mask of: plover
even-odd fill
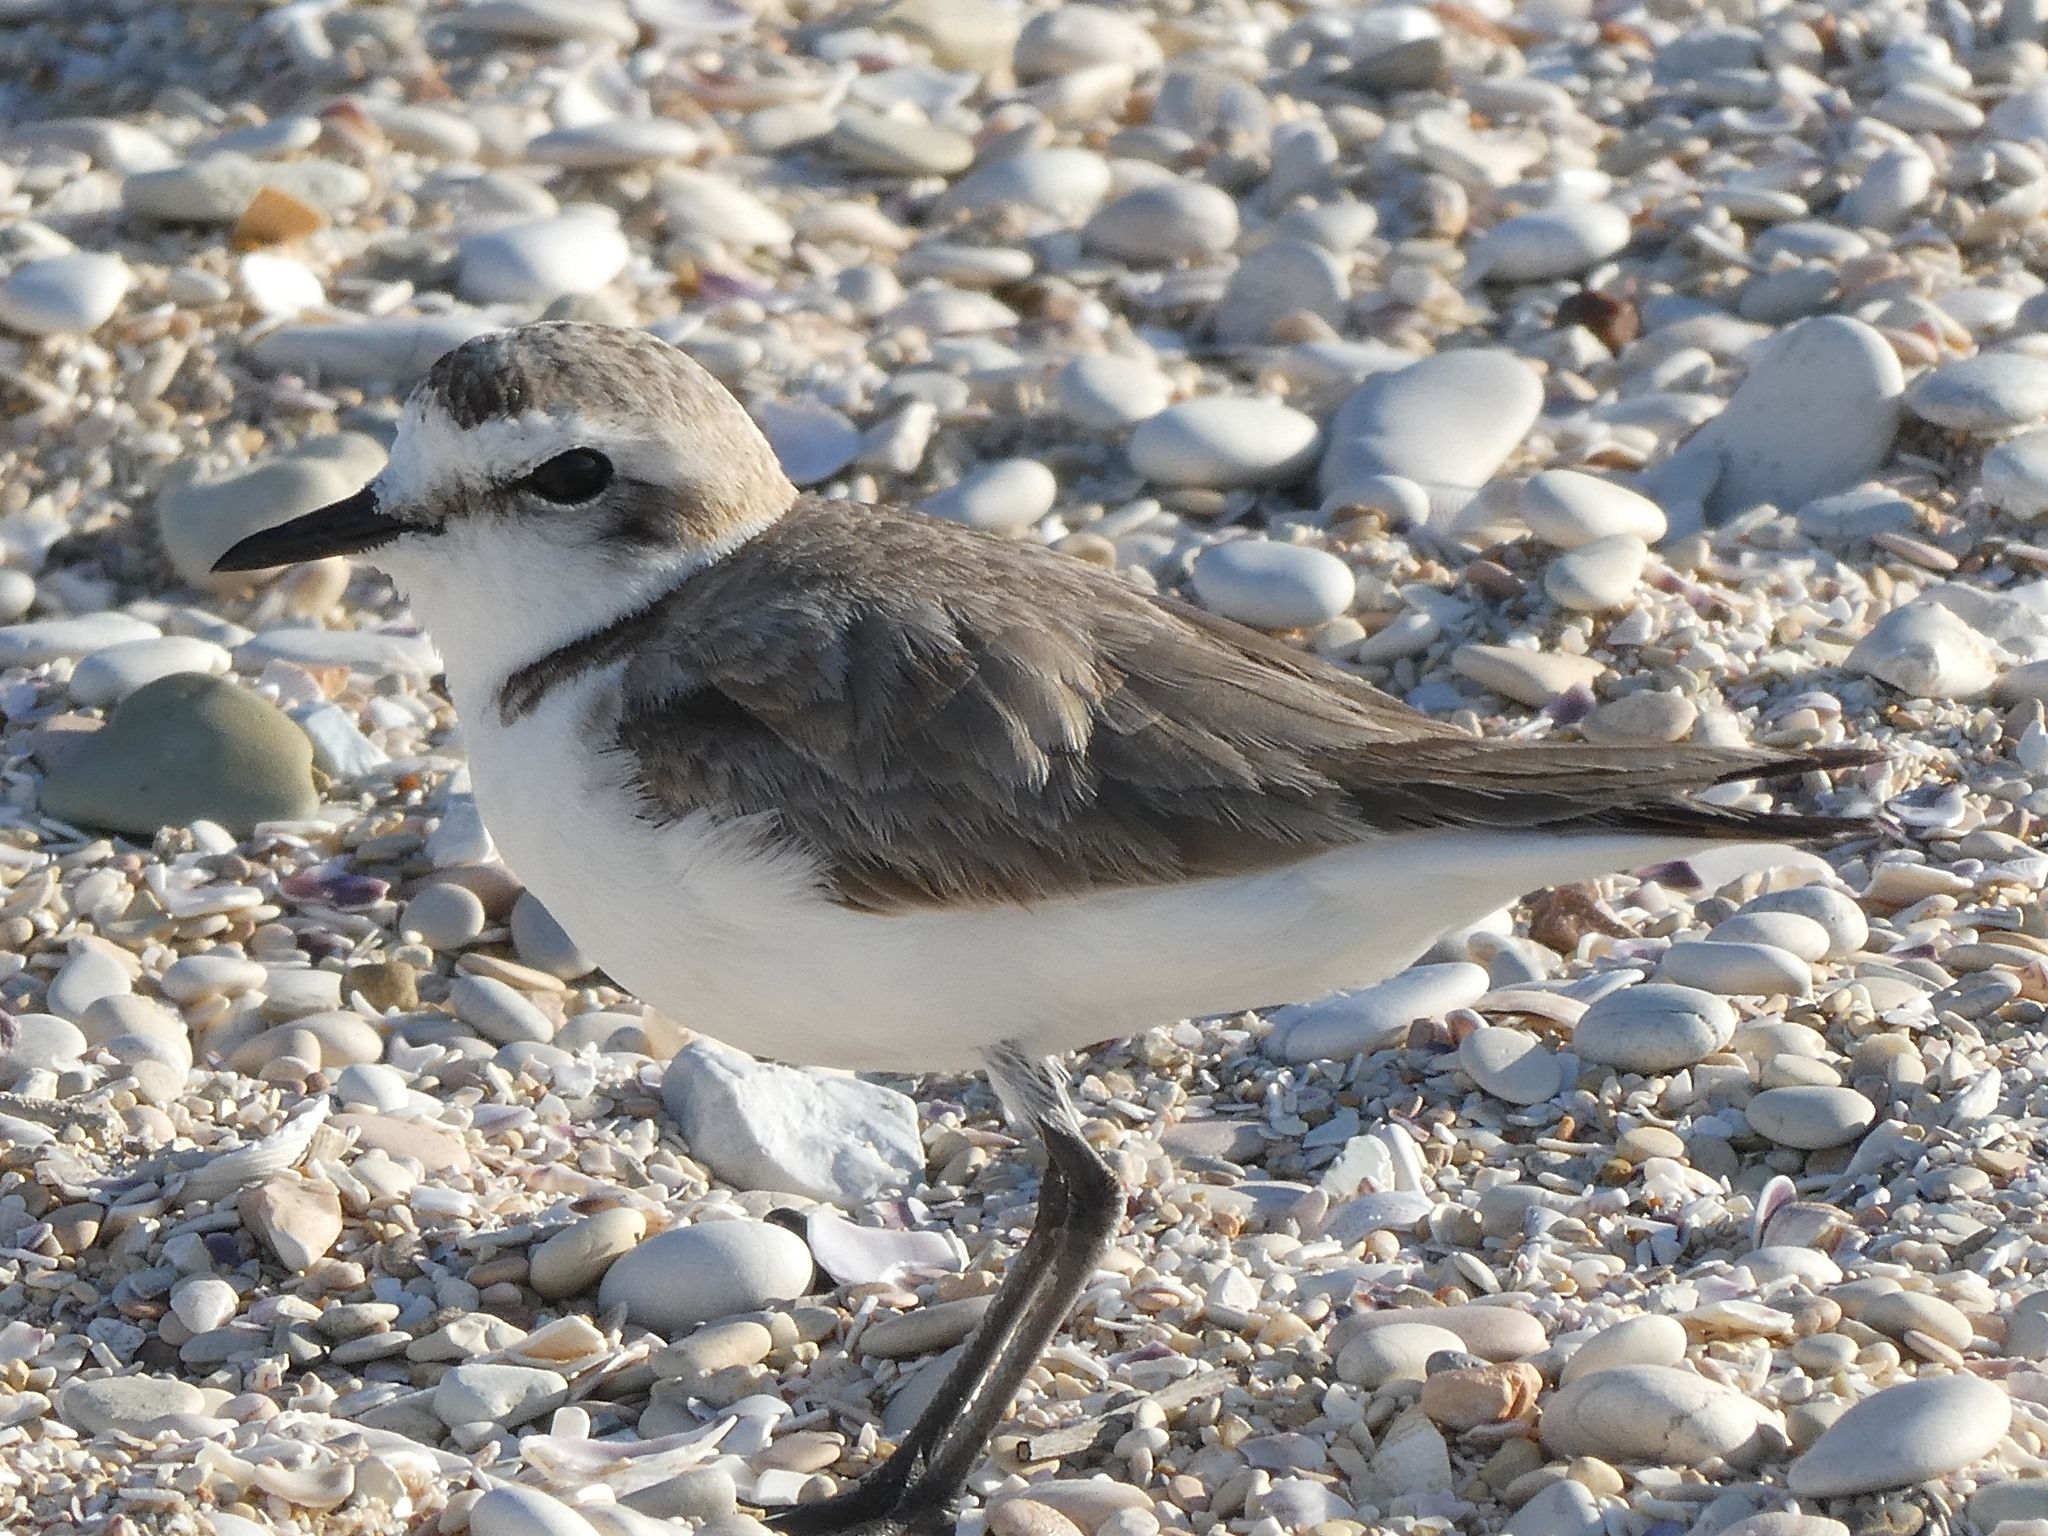
[[[407,399],[387,468],[356,496],[242,540],[215,568],[248,571],[336,553],[361,554],[390,573],[440,647],[468,743],[475,795],[507,861],[579,943],[645,1001],[752,1053],[821,1066],[911,1072],[985,1068],[1010,1114],[1046,1145],[1038,1215],[988,1314],[944,1388],[882,1466],[841,1496],[785,1514],[785,1529],[911,1528],[941,1522],[1025,1375],[1088,1283],[1124,1211],[1116,1176],[1085,1138],[1054,1057],[1157,1025],[1322,995],[1387,977],[1449,931],[1538,888],[1683,857],[1720,842],[1826,837],[1843,823],[1703,804],[1698,790],[1868,761],[1865,754],[1485,740],[1420,714],[1295,648],[1032,543],[1007,541],[902,510],[799,495],[744,409],[685,354],[640,331],[554,322],[478,337],[441,358]]]

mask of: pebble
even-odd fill
[[[1121,433],[1164,410],[1172,399],[1170,385],[1156,366],[1144,361],[1112,355],[1093,355],[1074,359],[1062,367],[1053,380],[1054,397],[1066,418],[1085,430],[1110,434]]]
[[[599,1288],[600,1308],[624,1307],[633,1322],[665,1337],[683,1333],[700,1323],[794,1299],[809,1292],[813,1268],[810,1252],[802,1240],[780,1226],[753,1220],[720,1220],[679,1227],[648,1238],[610,1265]]]
[[[471,943],[483,932],[487,924],[487,916],[483,902],[474,892],[450,880],[427,886],[406,903],[401,920],[402,928],[418,935],[421,942],[438,951],[453,951]]]
[[[604,121],[559,128],[539,135],[528,142],[521,157],[526,161],[578,170],[619,170],[694,156],[703,141],[695,129],[684,123],[664,118],[615,118]]]
[[[830,152],[860,170],[896,177],[944,176],[965,170],[974,158],[973,142],[964,135],[928,123],[863,111],[847,111],[840,116],[825,141]]]
[[[260,822],[305,820],[319,802],[311,780],[312,748],[304,733],[273,705],[225,678],[183,671],[142,685],[115,706],[104,729],[87,738],[46,773],[41,791],[44,813],[71,823],[148,837],[159,829],[205,819],[244,833]]]
[[[530,1257],[528,1282],[544,1300],[560,1300],[582,1295],[599,1282],[614,1261],[631,1251],[645,1235],[646,1219],[639,1211],[623,1207],[614,1207],[582,1218],[535,1247]]]
[[[1494,475],[1534,425],[1543,402],[1542,384],[1528,364],[1510,353],[1491,349],[1470,349],[1444,353],[1369,379],[1343,402],[1331,423],[1319,473],[1325,502],[1345,503],[1362,480],[1385,475],[1402,476],[1425,487],[1435,507],[1452,511]]]
[[[1648,561],[1649,547],[1632,533],[1601,537],[1557,556],[1546,567],[1543,588],[1558,605],[1575,612],[1604,613],[1624,606],[1634,595]]]
[[[1058,495],[1058,483],[1052,471],[1036,459],[1012,458],[977,466],[952,486],[925,500],[922,507],[927,514],[980,530],[1017,537],[1051,511]]]
[[[1654,1364],[1619,1365],[1582,1375],[1557,1390],[1544,1402],[1540,1425],[1544,1447],[1559,1456],[1594,1456],[1613,1463],[1694,1466],[1719,1458],[1741,1464],[1767,1448],[1771,1414],[1735,1390],[1681,1368]]]
[[[1517,1307],[1474,1302],[1421,1309],[1406,1308],[1360,1314],[1354,1326],[1370,1329],[1398,1322],[1427,1322],[1457,1335],[1463,1342],[1465,1350],[1487,1361],[1497,1362],[1521,1359],[1545,1348],[1548,1342],[1542,1321]]]
[[[1666,530],[1666,517],[1656,503],[1636,492],[1603,479],[1572,470],[1546,470],[1531,477],[1521,488],[1519,507],[1522,519],[1539,539],[1561,550],[1572,550],[1614,537],[1631,536],[1647,545],[1659,542]]]
[[[603,1536],[599,1531],[572,1508],[534,1488],[502,1482],[485,1493],[468,1511],[469,1536]]]
[[[1572,1035],[1573,1048],[1582,1060],[1637,1073],[1669,1072],[1694,1064],[1727,1046],[1736,1031],[1735,1011],[1717,995],[1691,986],[1665,983],[1645,983],[1612,992],[1593,1003],[1579,1019]]]
[[[1092,251],[1136,263],[1169,263],[1202,260],[1229,250],[1239,237],[1239,217],[1236,202],[1222,189],[1202,183],[1174,178],[1137,187],[1106,203],[1087,220],[1082,232],[1083,241]]]
[[[2039,423],[2048,416],[2048,360],[2020,353],[1987,352],[1940,365],[1916,378],[1906,394],[1906,405],[1914,414],[1943,428],[1979,435],[1996,434]]]
[[[238,219],[262,190],[268,188],[305,203],[331,216],[367,201],[373,188],[368,175],[353,166],[318,158],[263,162],[235,152],[220,152],[168,168],[127,176],[121,187],[122,204],[131,215],[172,224],[228,225]]]
[[[1802,1498],[1829,1498],[1913,1486],[1974,1465],[1991,1454],[2005,1436],[2013,1416],[2010,1400],[1997,1384],[1966,1375],[1928,1376],[1892,1385],[1854,1404],[1793,1463],[1787,1479],[1791,1490]]]
[[[1718,995],[1777,996],[1804,997],[1812,987],[1812,967],[1798,956],[1766,943],[1715,941],[1675,943],[1657,965],[1657,977],[1680,986]]]
[[[1111,7],[1088,4],[1068,4],[1032,15],[1020,32],[1015,45],[1013,63],[1020,81],[1038,81],[1103,64],[1120,64],[1140,73],[1160,66],[1162,49],[1140,20]]]
[[[198,1387],[173,1378],[143,1374],[72,1380],[58,1389],[53,1400],[58,1419],[79,1434],[90,1437],[114,1431],[139,1436],[153,1423],[172,1415],[197,1415],[204,1411],[207,1399]]]
[[[1467,248],[1467,279],[1511,283],[1548,281],[1578,275],[1625,248],[1631,237],[1631,223],[1624,210],[1602,203],[1563,202],[1553,206],[1508,218]]]
[[[830,479],[852,462],[862,446],[861,433],[841,412],[815,402],[759,401],[751,408],[756,422],[774,449],[784,473],[798,487],[811,487]]]
[[[1238,622],[1265,629],[1310,628],[1340,616],[1352,605],[1357,585],[1352,571],[1341,559],[1321,549],[1260,539],[1245,539],[1210,545],[1197,560],[1190,581],[1204,607]]]
[[[2012,516],[2032,520],[2048,511],[2048,430],[2021,433],[1995,445],[1985,456],[1979,468],[1979,492],[1991,505]]]
[[[1803,320],[1779,333],[1752,356],[1747,374],[1724,408],[1648,478],[1644,487],[1681,532],[1698,523],[1701,512],[1708,523],[1719,523],[1759,505],[1794,508],[1867,479],[1883,466],[1896,436],[1903,408],[1904,378],[1896,352],[1876,329],[1846,316],[1826,315]],[[1673,509],[1682,505],[1694,508],[1694,516],[1681,520]]]
[[[938,200],[934,212],[949,215],[1031,211],[1066,227],[1081,225],[1104,202],[1114,182],[1110,166],[1101,156],[1085,148],[1051,147],[988,160],[952,184]],[[1226,248],[1234,236],[1234,221],[1231,234],[1222,240]]]
[[[511,937],[521,962],[545,974],[564,980],[573,980],[587,975],[596,968],[595,962],[580,948],[531,892],[521,892],[513,904],[508,920]]]
[[[925,1162],[914,1103],[897,1090],[842,1074],[761,1061],[704,1039],[687,1045],[670,1064],[662,1080],[662,1098],[695,1154],[734,1187],[794,1193],[850,1206],[917,1183]]]
[[[1249,254],[1233,274],[1216,308],[1213,325],[1217,341],[1232,346],[1261,346],[1273,341],[1282,324],[1305,314],[1336,328],[1342,324],[1349,300],[1349,282],[1343,265],[1324,248],[1305,240],[1277,239]]]
[[[1796,1085],[1766,1089],[1750,1099],[1745,1111],[1750,1127],[1779,1145],[1804,1150],[1821,1150],[1845,1145],[1866,1131],[1876,1118],[1876,1110],[1868,1098],[1850,1088],[1820,1085]]]
[[[1460,1352],[1465,1348],[1463,1338],[1447,1329],[1419,1321],[1397,1322],[1360,1333],[1340,1350],[1335,1367],[1338,1380],[1375,1391],[1391,1381],[1421,1381],[1427,1376],[1430,1357],[1449,1351]]]
[[[1502,1536],[1600,1536],[1606,1528],[1598,1502],[1590,1491],[1579,1482],[1566,1478],[1551,1484],[1534,1495],[1513,1514],[1502,1528]]]
[[[1740,910],[1739,916],[1778,913],[1800,915],[1819,925],[1829,938],[1825,958],[1838,960],[1859,954],[1867,945],[1871,933],[1868,919],[1853,897],[1828,885],[1815,883],[1767,893],[1751,899]]]
[[[1180,402],[1148,416],[1132,431],[1127,448],[1132,469],[1160,485],[1222,489],[1280,484],[1298,477],[1314,460],[1319,434],[1314,419],[1276,402],[1257,398],[1218,396]]]
[[[1661,1314],[1645,1313],[1611,1324],[1580,1345],[1565,1362],[1557,1379],[1564,1386],[1597,1372],[1628,1366],[1676,1367],[1683,1363],[1689,1341],[1684,1327],[1677,1319]]]
[[[131,274],[119,256],[87,252],[74,252],[26,261],[0,280],[0,326],[31,336],[91,333],[113,317],[130,288]]]
[[[511,223],[467,237],[460,246],[457,289],[464,298],[476,303],[542,306],[566,297],[596,294],[622,272],[630,258],[629,245],[609,212],[579,207],[553,216]]]
[[[1267,1041],[1267,1050],[1293,1063],[1346,1059],[1403,1042],[1416,1019],[1439,1017],[1453,1009],[1470,1006],[1489,990],[1490,981],[1483,967],[1461,961],[1417,966],[1375,986],[1336,993],[1316,1002],[1279,1008],[1268,1015],[1273,1030]]]
[[[440,1378],[433,1391],[433,1408],[444,1424],[451,1426],[475,1423],[519,1426],[553,1410],[566,1400],[568,1383],[553,1370],[503,1363],[465,1362],[452,1365]]]
[[[208,590],[231,589],[247,583],[246,575],[215,576],[213,562],[244,537],[350,496],[383,468],[384,454],[380,444],[359,434],[342,434],[303,444],[298,452],[218,478],[182,485],[159,495],[155,506],[158,537],[180,579]]]
[[[1459,1045],[1458,1064],[1483,1091],[1514,1105],[1534,1105],[1555,1097],[1563,1082],[1562,1064],[1535,1037],[1515,1030],[1488,1027],[1472,1030]]]
[[[458,976],[449,989],[447,1002],[456,1016],[488,1040],[501,1045],[547,1041],[554,1033],[554,1023],[527,997],[505,982],[492,977],[471,974]]]
[[[212,642],[188,636],[164,636],[120,643],[91,653],[75,667],[68,686],[72,697],[81,706],[103,708],[112,706],[147,684],[178,673],[225,674],[232,663],[228,652]]]
[[[1850,671],[1878,679],[1912,697],[1953,700],[1973,699],[1989,691],[1997,681],[2002,666],[1981,633],[1950,609],[1934,602],[1914,601],[1888,611],[1852,649],[1844,664]]]
[[[1916,1331],[1931,1336],[1960,1351],[1970,1348],[1975,1332],[1974,1326],[1960,1309],[1938,1297],[1919,1292],[1901,1290],[1872,1298],[1855,1314],[1858,1322],[1903,1341],[1907,1332]]]
[[[1606,672],[1604,665],[1592,657],[1534,651],[1519,647],[1468,643],[1452,653],[1452,667],[1460,675],[1505,698],[1539,709],[1574,688],[1591,688]]]
[[[84,617],[44,619],[0,627],[0,667],[31,667],[60,658],[85,656],[123,642],[157,638],[161,632],[155,625],[123,613],[109,611]]]

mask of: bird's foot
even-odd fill
[[[789,1507],[767,1518],[765,1523],[780,1536],[943,1536],[953,1528],[952,1506],[961,1489],[928,1487],[929,1478],[906,1482],[885,1466],[847,1489],[823,1500]]]

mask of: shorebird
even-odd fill
[[[1030,542],[1007,541],[902,510],[799,495],[741,405],[681,351],[632,329],[551,322],[478,337],[439,359],[407,399],[386,469],[358,495],[242,540],[215,567],[251,571],[333,554],[363,555],[389,573],[438,644],[468,744],[475,795],[507,861],[582,947],[642,999],[750,1052],[818,1066],[917,1073],[980,1068],[1047,1155],[1034,1225],[951,1377],[886,1461],[847,1491],[779,1518],[791,1533],[940,1526],[1022,1381],[1087,1285],[1123,1217],[1123,1193],[1071,1107],[1058,1055],[1157,1025],[1318,996],[1393,974],[1445,933],[1538,888],[1685,857],[1715,843],[1836,836],[1843,822],[1704,804],[1701,789],[1867,762],[1866,753],[1485,740],[1423,715],[1293,647]]]

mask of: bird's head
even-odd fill
[[[351,497],[242,539],[215,562],[217,572],[258,570],[337,554],[358,555],[392,574],[452,663],[469,651],[511,667],[625,613],[779,518],[796,496],[767,441],[736,399],[675,347],[639,330],[565,322],[536,324],[477,337],[443,356],[412,391],[403,410],[388,464],[372,483]]]

